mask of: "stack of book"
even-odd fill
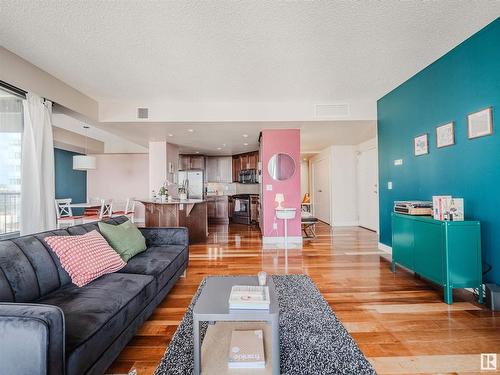
[[[234,330],[232,332],[228,358],[228,369],[261,369],[265,368],[265,358],[263,340],[263,330]]]
[[[229,299],[229,309],[258,309],[262,310],[269,309],[270,303],[269,290],[268,286],[246,286],[236,285],[232,287]]]
[[[455,198],[451,196],[433,196],[433,216],[435,220],[464,221],[464,202],[463,198]]]

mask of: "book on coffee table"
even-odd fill
[[[268,286],[248,286],[236,285],[232,286],[230,295],[229,300],[229,309],[269,309],[270,303],[269,290]]]
[[[233,330],[232,332],[228,360],[228,368],[233,369],[261,369],[265,368],[265,361],[263,341],[263,330]]]

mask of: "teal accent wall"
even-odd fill
[[[466,219],[479,220],[482,226],[482,250],[483,262],[492,266],[492,270],[485,275],[486,281],[500,283],[500,17],[382,98],[377,102],[378,118],[380,204],[380,242],[391,246],[391,212],[395,200],[431,200],[433,195],[451,195],[464,198]],[[469,140],[467,136],[466,115],[487,107],[493,107],[493,135]],[[455,120],[455,145],[437,150],[435,127]],[[429,155],[415,157],[413,147],[414,137],[424,133],[429,133]],[[403,166],[393,166],[396,159],[404,159]],[[388,181],[393,181],[393,190],[387,190]]]
[[[82,203],[87,201],[87,171],[77,171],[73,170],[72,159],[74,155],[81,155],[77,153],[55,148],[54,151],[55,173],[55,195],[56,199],[72,198],[74,203]],[[82,210],[72,210],[74,215],[80,214]]]

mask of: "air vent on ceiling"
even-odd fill
[[[149,115],[149,109],[147,108],[137,108],[137,118],[140,119],[148,119]]]
[[[346,117],[350,115],[350,109],[349,104],[317,104],[315,107],[315,114],[317,118],[329,118]]]

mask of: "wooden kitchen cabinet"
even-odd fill
[[[205,169],[205,157],[201,155],[179,155],[179,166],[180,170],[200,169],[203,170]]]
[[[212,223],[225,224],[229,223],[228,209],[229,211],[228,196],[207,196],[207,211],[208,221]]]
[[[248,155],[248,168],[246,169],[257,169],[258,165],[258,152],[253,152]]]
[[[241,163],[239,155],[236,155],[232,157],[232,181],[235,182],[239,182],[239,176],[241,169]]]
[[[252,195],[250,196],[251,208],[251,221],[255,223],[258,223],[259,221],[260,207],[259,200],[259,196],[257,195]]]
[[[232,182],[239,182],[239,175],[240,171],[248,169],[258,169],[259,154],[258,150],[253,152],[236,155],[232,156]]]
[[[224,156],[220,157],[207,157],[206,162],[206,172],[207,182],[230,183],[233,181],[232,176],[233,176],[232,169],[232,158],[229,156]]]
[[[203,156],[191,156],[190,159],[190,164],[191,168],[189,169],[205,169],[205,157]]]

